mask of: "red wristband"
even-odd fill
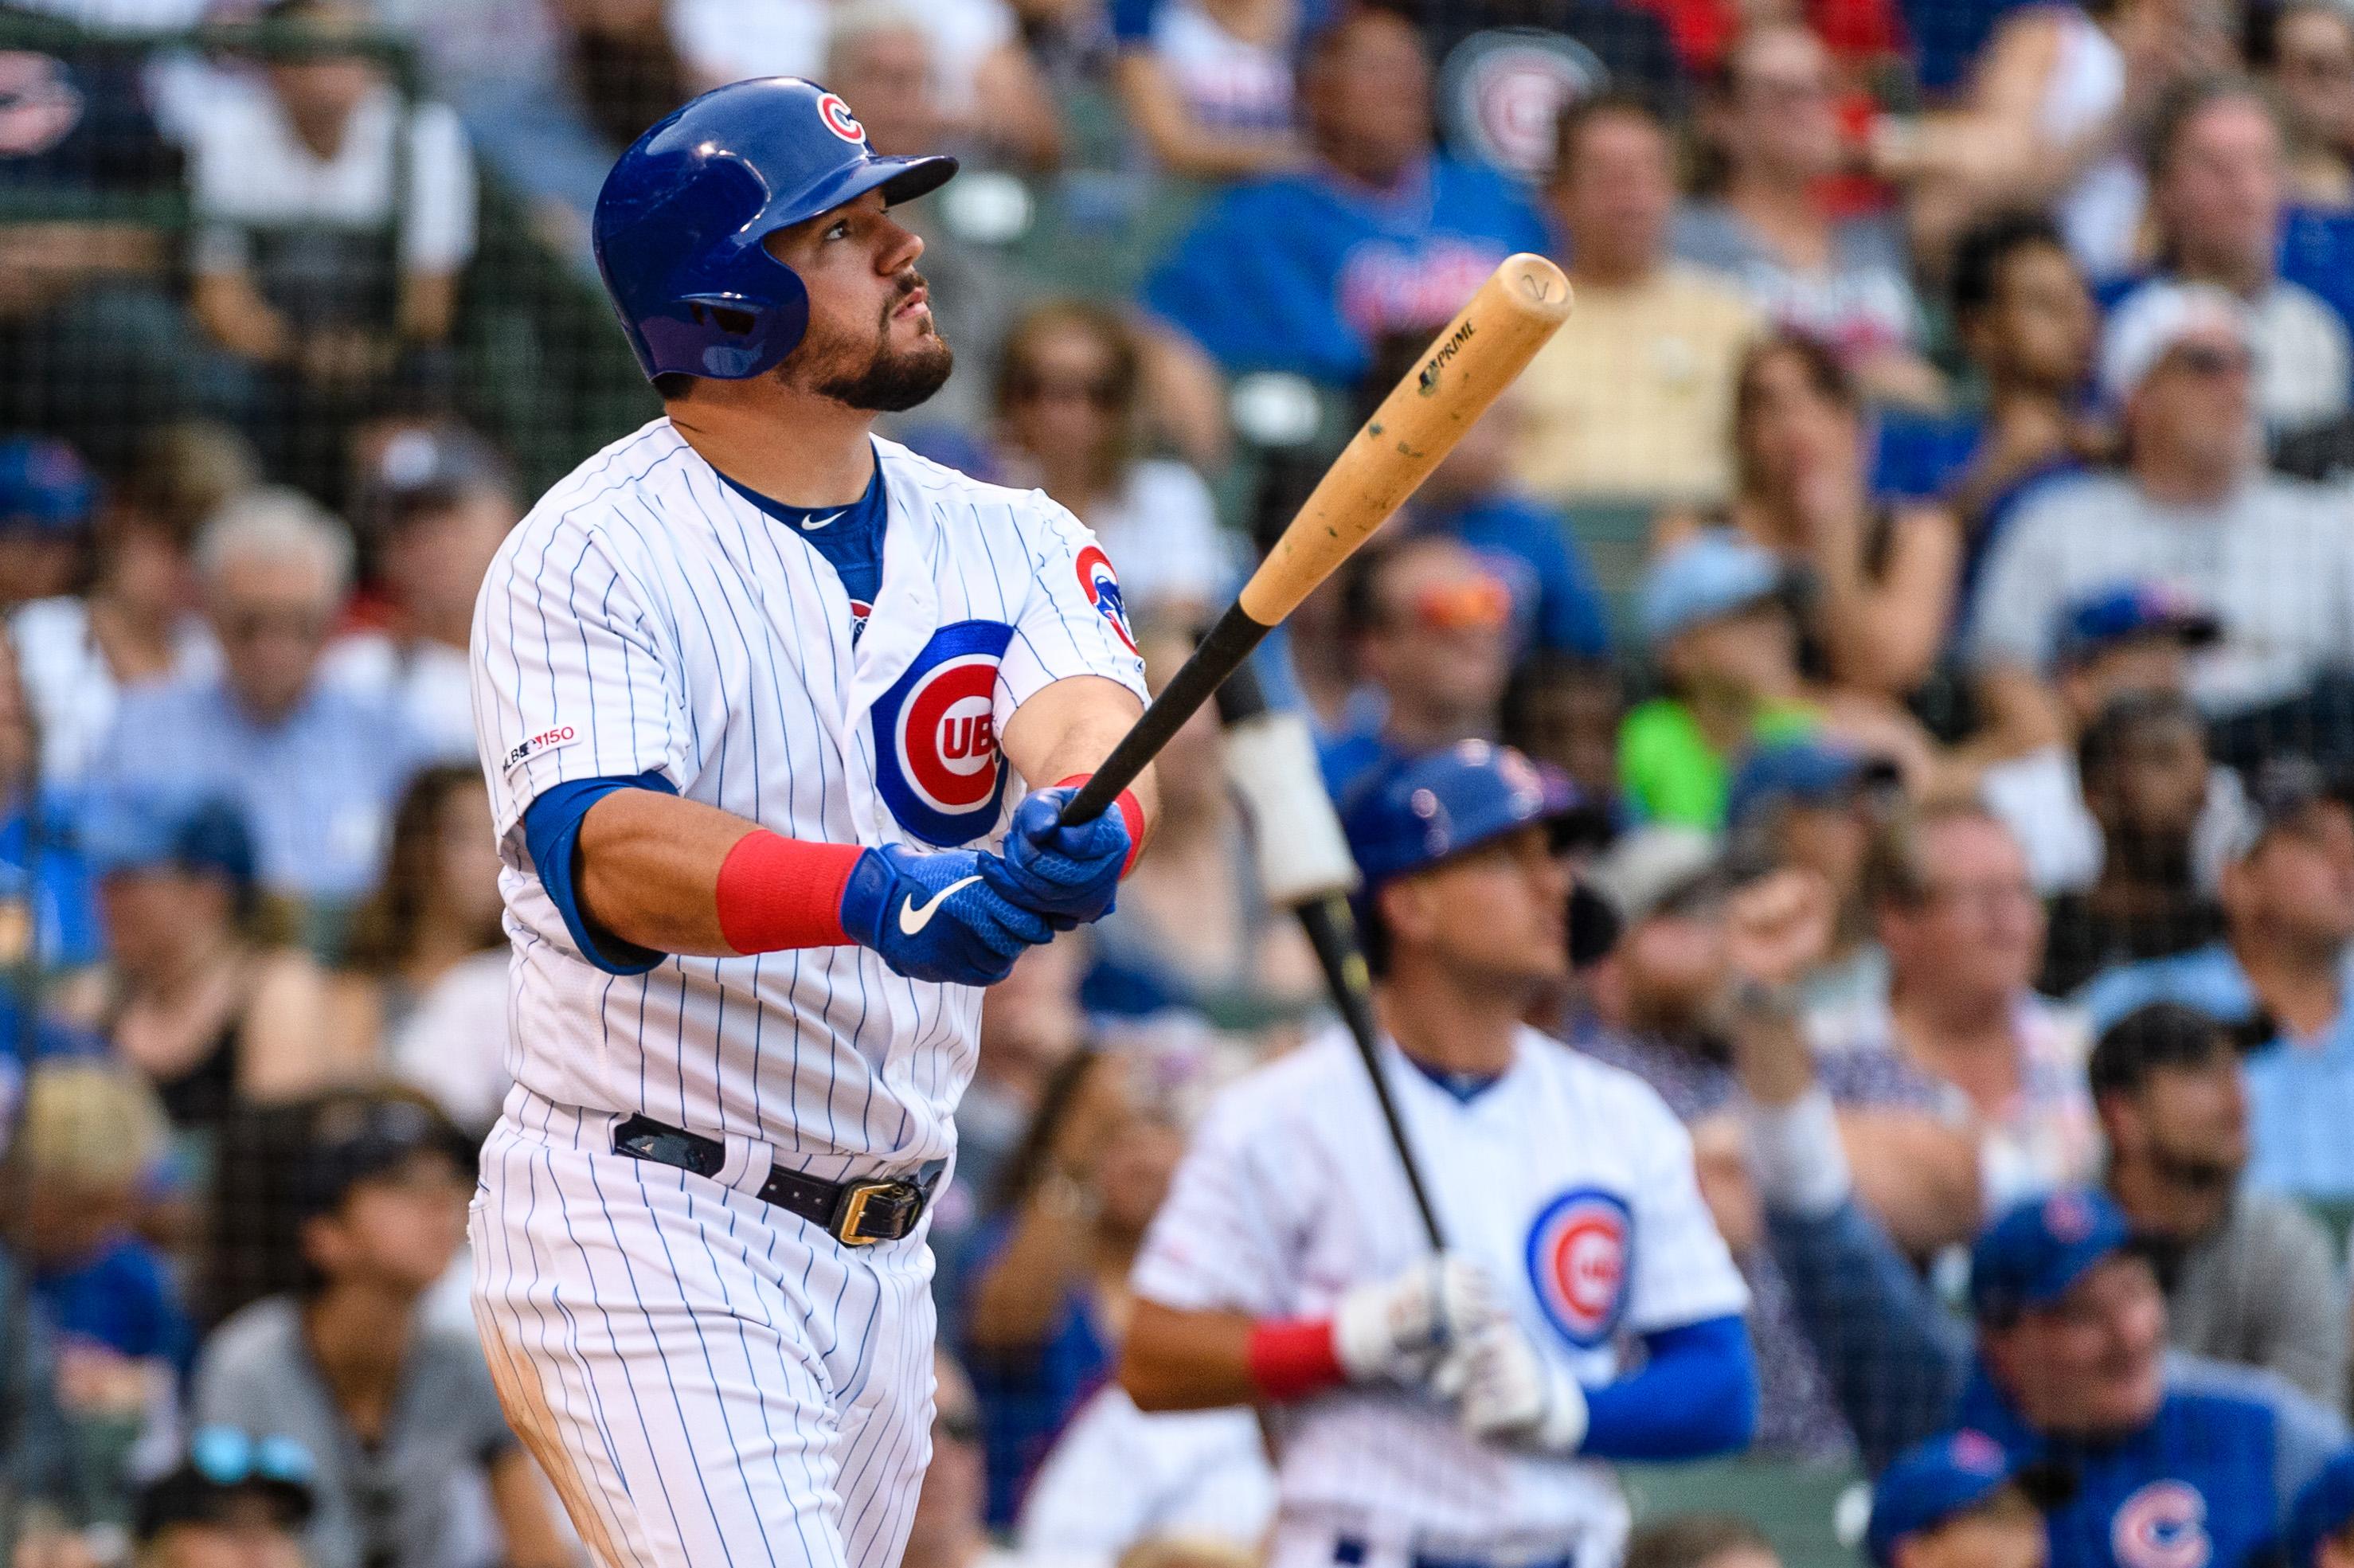
[[[716,887],[716,915],[722,936],[731,948],[741,954],[850,944],[841,919],[841,899],[863,847],[788,839],[766,830],[756,830],[737,842],[722,862]]]
[[[1121,815],[1129,837],[1129,846],[1119,874],[1124,878],[1132,869],[1145,842],[1147,823],[1140,803],[1130,789],[1123,789],[1115,800],[1115,807]],[[1093,775],[1082,772],[1057,781],[1056,788],[1083,786]]]
[[[1348,1381],[1334,1349],[1331,1320],[1327,1319],[1260,1321],[1253,1325],[1247,1344],[1246,1361],[1250,1379],[1270,1399],[1280,1402],[1297,1399]]]

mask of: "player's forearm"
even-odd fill
[[[583,914],[601,930],[637,947],[663,953],[713,957],[733,956],[739,950],[727,941],[721,894],[721,874],[732,852],[760,829],[757,823],[710,806],[650,789],[623,789],[602,797],[580,821],[573,879]],[[825,895],[819,889],[812,901],[822,903]],[[838,908],[839,886],[832,894]]]
[[[1217,1408],[1258,1403],[1266,1397],[1253,1375],[1251,1348],[1257,1323],[1247,1314],[1179,1310],[1140,1298],[1135,1305],[1119,1369],[1119,1381],[1139,1408],[1149,1412]]]
[[[1129,690],[1102,676],[1080,676],[1055,682],[1034,694],[1013,713],[1001,739],[1005,757],[1026,779],[1049,784],[1096,771],[1141,715],[1142,705]],[[1158,793],[1154,771],[1148,766],[1129,787],[1148,825],[1158,817]]]

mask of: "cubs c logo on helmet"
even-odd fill
[[[1125,614],[1124,602],[1115,572],[1106,554],[1097,546],[1089,545],[1080,552],[1075,564],[1079,583],[1090,604],[1105,618],[1128,651],[1133,654],[1139,651]]]
[[[858,144],[865,144],[867,134],[844,101],[837,95],[828,91],[817,100],[818,113],[829,130],[843,141]]]
[[[1011,641],[1012,629],[1004,623],[971,620],[953,623],[938,631],[898,681],[875,702],[873,711],[878,789],[896,820],[913,836],[940,848],[960,845],[989,833],[999,818],[1006,776],[994,731],[994,694],[1001,657]]]
[[[1613,1193],[1585,1188],[1557,1197],[1541,1212],[1531,1230],[1525,1260],[1537,1299],[1554,1327],[1577,1349],[1592,1349],[1606,1342],[1617,1328],[1626,1303],[1633,1243],[1631,1215],[1627,1203]]]
[[[2211,1543],[2205,1528],[2206,1506],[2202,1494],[2185,1482],[2171,1479],[2151,1482],[2131,1495],[2113,1517],[2112,1551],[2121,1568],[2205,1568],[2211,1557]]]

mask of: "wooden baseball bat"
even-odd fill
[[[1066,805],[1059,821],[1072,825],[1098,817],[1266,636],[1397,509],[1521,371],[1569,314],[1572,291],[1561,270],[1543,257],[1522,252],[1507,258],[1435,339],[1416,370],[1401,380],[1342,450],[1230,607],[1097,770]]]

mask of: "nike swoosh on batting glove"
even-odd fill
[[[868,847],[854,863],[841,899],[841,926],[852,939],[876,951],[895,972],[917,980],[982,987],[1003,979],[1023,949],[1050,941],[1055,932],[1044,916],[1009,902],[989,885],[985,868],[997,863],[996,855],[972,851],[921,852],[896,844]]]
[[[1069,827],[1058,826],[1058,815],[1076,790],[1073,787],[1058,786],[1032,791],[1017,805],[1003,842],[1002,858],[984,866],[982,874],[1001,895],[1021,906],[1061,921],[1087,923],[1099,919],[1115,906],[1117,885],[1134,845],[1124,812],[1109,809],[1089,822]]]

